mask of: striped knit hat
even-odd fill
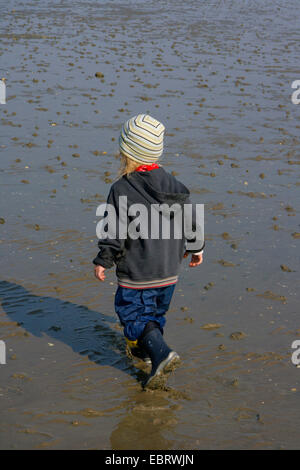
[[[165,128],[164,125],[149,115],[144,114],[140,114],[130,119],[123,125],[119,140],[120,151],[126,156],[134,161],[146,164],[157,161],[163,152],[163,141]]]

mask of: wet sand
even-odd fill
[[[1,123],[0,164],[0,339],[6,342],[8,364],[0,365],[0,449],[298,449],[300,369],[291,363],[291,343],[300,337],[298,310],[300,224],[299,219],[299,149],[300,107],[291,103],[291,83],[300,77],[298,62],[299,27],[294,5],[291,1],[228,0],[215,3],[171,0],[162,4],[138,2],[75,2],[42,0],[22,3],[10,0],[2,8],[0,61],[2,74],[7,80],[7,105],[0,105]],[[190,269],[185,259],[167,318],[166,340],[181,356],[183,363],[170,377],[164,390],[142,391],[141,384],[147,369],[127,358],[122,333],[112,306],[116,284],[113,270],[109,271],[104,285],[95,279],[91,262],[97,252],[96,206],[104,201],[118,170],[117,143],[121,124],[130,117],[145,111],[163,122],[167,128],[162,164],[190,187],[194,202],[205,203],[206,247],[202,267]]]

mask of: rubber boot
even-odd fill
[[[142,336],[138,341],[141,346],[148,354],[152,363],[152,369],[150,375],[147,380],[143,383],[143,387],[156,388],[160,385],[161,380],[165,374],[173,370],[178,364],[180,360],[179,356],[176,352],[171,350],[165,342],[162,335],[161,331],[155,322],[149,322],[146,327]]]
[[[129,354],[139,359],[143,360],[146,364],[151,364],[151,360],[149,356],[145,350],[139,345],[137,340],[133,341],[129,340],[126,336],[125,338]]]

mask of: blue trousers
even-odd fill
[[[119,318],[121,324],[124,328],[124,334],[128,339],[133,341],[139,338],[148,322],[153,321],[157,322],[162,331],[166,323],[165,314],[169,307],[175,287],[175,284],[172,285],[158,288],[134,289],[118,286],[115,296],[115,310]]]

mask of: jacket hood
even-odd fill
[[[147,172],[137,172],[125,177],[131,186],[135,188],[149,204],[167,204],[168,207],[174,204],[179,204],[181,208],[184,203],[186,203],[190,195],[188,188],[184,184],[177,180],[174,176],[167,172],[161,167]],[[179,206],[174,212],[175,213],[179,210]],[[160,212],[164,213],[163,207]]]

